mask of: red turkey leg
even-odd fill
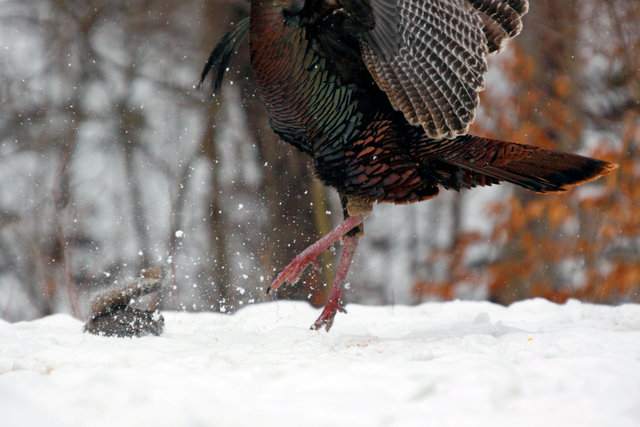
[[[359,236],[343,236],[343,250],[339,265],[329,297],[321,314],[311,328],[317,330],[324,326],[328,332],[331,327],[335,316],[338,311],[347,313],[340,304],[340,298],[342,290],[342,285],[347,275],[358,244]]]
[[[294,259],[276,278],[267,289],[267,293],[274,291],[282,284],[290,284],[295,283],[308,264],[315,262],[315,258],[337,240],[354,228],[363,222],[366,215],[360,213],[359,215],[349,216],[340,224],[330,232],[319,240],[310,246],[297,256]],[[357,245],[357,238],[355,244]]]

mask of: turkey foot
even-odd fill
[[[340,224],[330,232],[319,240],[310,246],[297,256],[294,259],[276,278],[267,289],[267,294],[275,290],[283,284],[291,284],[295,283],[308,264],[314,263],[317,256],[322,252],[352,229],[359,225],[364,220],[365,214],[360,214],[353,216],[349,216]],[[334,280],[334,287],[337,285]]]
[[[311,328],[317,330],[324,326],[328,332],[331,328],[335,316],[338,311],[347,313],[340,303],[340,298],[342,290],[342,285],[346,277],[358,244],[359,236],[345,236],[343,239],[343,250],[338,268],[331,291],[324,308],[321,314]]]
[[[339,299],[341,294],[341,289],[339,285],[337,288],[334,287],[329,297],[321,314],[318,318],[310,328],[310,329],[314,330],[318,330],[324,327],[328,332],[333,325],[334,318],[338,311],[346,314],[346,311],[341,304]]]

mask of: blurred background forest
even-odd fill
[[[274,135],[252,82],[246,45],[235,58],[222,92],[212,99],[208,84],[200,92],[194,88],[203,64],[219,37],[248,12],[248,0],[85,0],[0,0],[0,318],[12,321],[33,318],[61,311],[85,317],[90,293],[136,276],[142,267],[161,266],[167,271],[163,308],[233,312],[244,305],[265,300],[264,287],[293,256],[340,221],[341,211],[335,192],[322,186],[314,177],[308,160]],[[603,303],[640,302],[640,118],[640,2],[636,0],[533,0],[521,35],[500,55],[491,58],[487,86],[472,133],[569,151],[617,162],[621,167],[605,178],[559,195],[540,196],[506,185],[460,193],[444,192],[434,200],[410,206],[378,206],[368,221],[350,276],[345,301],[372,304],[405,304],[456,298],[487,299],[504,304],[538,295],[560,302],[572,297]],[[336,253],[327,252],[321,261],[330,267],[306,273],[297,285],[279,293],[278,297],[309,299],[316,305],[323,302]]]

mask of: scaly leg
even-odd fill
[[[294,259],[276,278],[267,289],[267,293],[274,291],[283,284],[291,284],[295,283],[308,264],[315,263],[315,258],[337,240],[354,228],[361,224],[366,216],[365,214],[360,214],[347,217],[343,222],[322,238],[310,246],[297,256]],[[354,252],[357,245],[357,238],[353,250]],[[345,276],[349,265],[348,263],[344,274]],[[353,255],[352,253],[349,259],[349,263]]]
[[[335,316],[338,311],[346,313],[340,302],[340,298],[342,290],[342,285],[346,277],[358,244],[359,235],[347,235],[343,237],[343,249],[339,265],[329,297],[321,314],[311,328],[317,330],[324,326],[328,332],[331,327]]]

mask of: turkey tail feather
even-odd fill
[[[223,36],[210,55],[202,71],[198,88],[200,88],[208,74],[212,70],[217,67],[217,73],[212,77],[214,84],[214,93],[218,91],[222,84],[223,78],[229,64],[231,57],[237,50],[249,30],[249,16],[239,22],[235,27]]]
[[[460,177],[465,177],[465,171],[474,175],[473,186],[463,182],[458,187],[476,186],[478,182],[489,184],[499,181],[507,181],[536,192],[547,193],[564,191],[569,187],[593,180],[612,171],[618,165],[604,161],[578,155],[526,145],[470,136],[462,136],[450,141],[439,152],[437,158],[445,163],[459,168],[463,172]],[[485,176],[484,180],[479,180],[477,176]]]

